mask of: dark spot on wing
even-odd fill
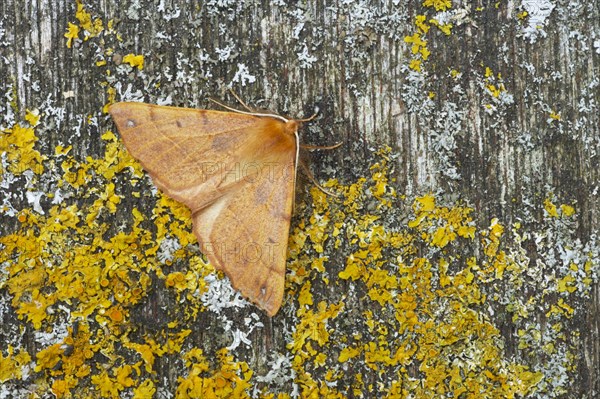
[[[279,213],[279,218],[286,221],[290,221],[291,219],[291,214],[283,213]]]
[[[211,146],[213,150],[218,151],[224,151],[228,149],[229,149],[231,142],[231,138],[217,135],[213,139],[212,144]]]
[[[269,182],[264,182],[258,186],[255,192],[254,198],[255,204],[264,204],[269,200],[269,196],[271,192],[271,188]]]

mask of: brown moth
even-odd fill
[[[226,112],[162,106],[140,103],[123,102],[112,105],[109,110],[128,150],[142,165],[158,188],[174,199],[188,206],[192,213],[194,233],[211,264],[225,273],[232,282],[233,287],[271,316],[275,315],[281,306],[283,297],[287,246],[294,195],[299,146],[298,129],[300,123],[312,119],[290,120],[278,115],[253,113],[244,111]]]

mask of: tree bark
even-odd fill
[[[151,0],[76,2],[58,0],[4,1],[0,4],[0,271],[0,370],[1,394],[20,398],[33,391],[44,397],[174,397],[298,395],[302,397],[520,397],[593,398],[600,394],[599,228],[600,74],[600,7],[597,1],[530,0],[490,2],[440,1],[197,1]],[[215,108],[209,97],[235,106],[230,87],[251,107],[297,118],[309,117],[318,107],[319,117],[302,128],[302,142],[318,145],[344,144],[334,151],[315,151],[309,158],[317,180],[339,193],[339,198],[324,196],[308,181],[299,186],[291,234],[284,306],[272,319],[235,294],[228,282],[206,265],[191,234],[190,213],[161,195],[123,148],[104,106],[117,101],[139,101],[195,108]]]

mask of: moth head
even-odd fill
[[[295,135],[302,123],[296,120],[289,120],[285,123],[285,127],[284,127],[286,134],[293,135],[291,136]]]
[[[285,130],[288,134],[297,136],[297,132],[298,130],[302,125],[302,123],[311,121],[311,120],[315,119],[318,114],[319,110],[320,109],[316,108],[314,114],[307,118],[301,119],[292,119],[288,120],[282,117],[279,118],[283,118],[281,119],[285,121]]]

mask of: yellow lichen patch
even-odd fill
[[[69,21],[67,31],[64,35],[65,38],[67,38],[66,46],[69,48],[73,47],[72,46],[73,40],[78,39],[79,31],[79,26],[76,25],[70,22]]]
[[[40,371],[46,369],[52,370],[59,362],[61,360],[61,356],[64,352],[60,344],[55,344],[41,351],[36,354],[36,365],[35,370]]]
[[[136,67],[139,69],[137,70],[142,70],[144,66],[144,56],[142,55],[136,55],[131,53],[126,55],[123,58],[123,62],[127,63],[132,67]]]
[[[105,158],[79,160],[70,155],[70,148],[56,147],[50,160],[62,166],[63,175],[56,185],[69,194],[71,199],[52,205],[42,215],[25,208],[14,217],[20,222],[20,229],[0,237],[0,260],[7,273],[2,285],[11,295],[14,312],[23,322],[38,330],[49,330],[66,321],[72,323],[68,335],[33,353],[36,374],[47,379],[48,384],[39,384],[40,389],[48,388],[58,397],[82,396],[92,386],[107,397],[118,397],[125,391],[132,391],[136,397],[149,397],[156,389],[154,380],[150,378],[156,357],[178,353],[191,330],[181,329],[162,337],[144,337],[134,345],[123,335],[131,326],[134,307],[147,299],[153,276],[165,276],[161,269],[164,265],[154,256],[167,236],[180,242],[181,248],[169,255],[172,260],[191,259],[189,272],[185,275],[185,289],[191,305],[183,314],[192,320],[201,308],[198,293],[202,293],[203,277],[213,271],[196,255],[191,255],[185,248],[195,240],[190,231],[189,213],[180,205],[165,200],[157,204],[156,215],[158,220],[168,220],[169,231],[164,231],[158,239],[147,227],[150,218],[133,207],[129,215],[133,222],[126,228],[113,229],[114,215],[121,212],[123,183],[114,179],[124,173],[142,176],[141,169],[122,148],[114,134],[108,131],[101,136],[106,142]],[[39,173],[45,173],[44,162],[49,159],[33,150],[36,139],[34,129],[17,125],[0,135],[2,145],[9,153],[9,174],[33,169]],[[6,367],[11,367],[11,378],[19,377],[24,351],[14,356],[12,347],[6,357],[4,350],[1,362],[3,379]],[[93,359],[98,355],[119,366],[100,371]],[[132,354],[140,354],[136,363],[126,363]],[[139,182],[139,178],[126,180],[130,186]],[[29,124],[35,124],[36,120],[30,115]]]
[[[414,20],[415,32],[411,35],[404,36],[404,42],[411,45],[411,52],[413,56],[410,60],[408,66],[412,70],[418,72],[422,71],[423,63],[428,60],[431,53],[427,46],[427,42],[426,35],[429,33],[431,26],[435,26],[446,35],[450,35],[452,32],[453,24],[448,22],[442,23],[435,18],[429,18],[423,14],[417,14]],[[438,11],[446,11],[452,7],[452,2],[449,0],[425,0],[422,5],[427,8],[432,8]]]
[[[78,25],[68,22],[67,32],[63,35],[67,40],[66,44],[68,48],[71,48],[74,40],[79,39],[79,34],[82,29],[84,34],[83,40],[86,41],[99,35],[104,29],[104,24],[100,18],[93,18],[89,12],[85,10],[85,7],[81,0],[76,0],[77,9],[76,10],[75,17],[79,23]]]
[[[109,86],[105,83],[106,88],[107,86],[106,92],[107,98],[107,102],[103,107],[102,111],[104,112],[102,113],[108,113],[108,110],[110,106],[116,102],[116,98],[117,92],[115,88],[110,86]]]
[[[443,24],[438,21],[434,18],[433,18],[429,21],[431,25],[435,26],[442,32],[447,36],[451,35],[452,31],[453,25],[452,23],[447,23]]]
[[[575,213],[575,209],[573,206],[566,204],[562,204],[558,206],[553,203],[553,195],[552,195],[544,200],[544,209],[546,213],[549,217],[556,218],[561,217],[559,216],[566,217],[572,217]]]
[[[198,254],[188,208],[160,194],[153,196],[141,167],[128,155],[113,132],[102,133],[104,156],[79,159],[70,147],[56,146],[47,157],[25,156],[35,149],[35,129],[36,118],[30,116],[27,122],[1,134],[3,144],[10,147],[11,165],[22,162],[25,169],[38,165],[42,176],[59,176],[54,185],[63,192],[63,200],[46,205],[44,215],[25,207],[14,214],[15,230],[0,237],[0,262],[7,272],[2,283],[20,327],[53,337],[29,352],[12,344],[0,355],[0,379],[9,382],[33,372],[39,394],[50,392],[57,397],[122,397],[149,398],[164,389],[180,398],[257,396],[285,398],[295,390],[300,397],[511,397],[525,397],[537,391],[544,395],[553,380],[545,375],[550,366],[529,363],[530,352],[539,358],[559,359],[566,373],[574,373],[575,355],[565,332],[578,312],[572,298],[583,297],[594,281],[597,262],[592,248],[585,248],[566,234],[576,221],[576,209],[551,195],[539,206],[546,228],[536,231],[522,223],[509,224],[496,217],[478,227],[473,207],[428,193],[409,199],[397,194],[391,171],[395,161],[387,148],[377,153],[367,175],[346,186],[335,180],[323,184],[341,196],[337,199],[313,188],[307,205],[299,205],[288,247],[289,261],[286,282],[286,302],[280,316],[290,328],[284,342],[274,342],[289,364],[278,371],[287,378],[278,389],[256,378],[251,365],[236,358],[238,352],[198,346],[198,328],[213,327],[197,322],[205,308],[201,298],[209,289],[206,277],[215,271]],[[494,312],[503,314],[502,323],[513,323],[517,342],[511,355]],[[169,306],[157,309],[152,294],[170,298]],[[542,249],[536,263],[527,258],[532,245]],[[536,317],[548,318],[547,329],[536,325]],[[169,367],[171,386],[158,372]],[[540,295],[522,294],[536,291],[537,284],[545,284]],[[62,166],[58,169],[45,167],[44,162]],[[12,138],[15,128],[24,135]],[[261,377],[267,375],[261,362]]]
[[[417,15],[415,18],[415,24],[418,30],[418,32],[425,34],[429,31],[430,27],[426,22],[427,18],[425,15]]]
[[[325,302],[318,303],[318,309],[315,313],[312,309],[300,309],[301,323],[296,326],[295,337],[292,344],[287,345],[289,349],[300,350],[305,349],[309,352],[313,352],[312,342],[318,345],[322,346],[328,343],[330,333],[326,327],[328,320],[337,317],[341,309],[341,305],[332,305],[328,306]]]
[[[77,6],[77,10],[75,16],[79,22],[81,28],[83,28],[85,32],[84,40],[87,40],[100,34],[104,29],[102,20],[99,18],[93,19],[90,13],[86,11],[84,6],[81,0],[76,0]]]
[[[503,101],[512,102],[512,100],[508,94],[507,96],[507,92],[501,73],[495,74],[492,69],[486,66],[483,79],[486,93],[489,97],[490,103],[484,105],[488,110],[493,111],[497,105],[501,104]]]
[[[249,390],[252,386],[249,382],[253,374],[245,362],[235,362],[232,356],[228,354],[226,349],[217,352],[218,368],[214,369],[209,368],[201,351],[193,350],[184,355],[188,371],[186,376],[178,378],[178,385],[176,390],[175,397],[179,399],[214,398],[249,398],[250,394]]]
[[[422,61],[418,59],[412,59],[409,64],[409,68],[415,71],[420,72],[421,72],[421,65]]]
[[[11,344],[5,349],[4,347],[0,353],[0,383],[3,383],[12,379],[22,379],[24,372],[28,372],[25,368],[31,360],[30,354],[21,348],[17,354]],[[2,352],[6,350],[6,354]]]
[[[354,358],[360,354],[361,352],[360,348],[352,347],[345,347],[344,349],[343,347],[338,358],[338,361],[343,363],[348,361],[353,358]]]
[[[418,54],[422,49],[427,47],[426,46],[427,42],[422,39],[420,34],[416,33],[410,36],[406,36],[404,39],[405,42],[411,44],[411,50],[412,54]]]
[[[556,111],[551,111],[549,115],[549,117],[551,120],[560,121],[562,118],[560,114],[561,113],[554,112]]]
[[[411,52],[414,57],[410,60],[409,66],[412,70],[419,71],[421,70],[421,63],[427,60],[430,54],[429,50],[427,48],[427,41],[424,37],[430,27],[424,23],[425,16],[420,15],[416,17],[415,24],[417,28],[417,31],[411,35],[404,36],[404,42],[410,44],[411,44]]]
[[[431,194],[425,194],[408,203],[396,196],[393,190],[381,189],[381,182],[386,182],[389,164],[385,161],[375,163],[370,176],[347,186],[331,185],[345,196],[336,201],[312,190],[314,213],[300,221],[290,238],[291,256],[289,290],[296,297],[298,322],[288,347],[293,356],[292,365],[296,373],[296,383],[305,395],[338,394],[342,392],[321,390],[323,381],[343,386],[345,394],[402,397],[410,394],[416,397],[459,396],[488,397],[525,397],[537,391],[544,392],[545,368],[539,364],[527,365],[525,352],[516,358],[506,355],[503,341],[507,339],[496,324],[492,308],[513,315],[512,323],[531,326],[519,334],[521,351],[535,349],[546,356],[559,356],[555,345],[544,344],[541,331],[531,325],[536,308],[547,309],[541,316],[553,319],[552,333],[560,337],[575,310],[567,298],[578,293],[580,286],[589,291],[591,261],[572,263],[554,278],[547,276],[544,280],[553,297],[529,297],[524,301],[517,293],[537,283],[531,279],[533,271],[524,248],[529,239],[521,224],[515,223],[510,230],[496,217],[480,228],[474,221],[474,209],[459,202],[450,204]],[[322,253],[328,258],[321,269],[312,269],[301,248],[320,257]],[[408,224],[397,226],[397,219],[387,215],[406,211]],[[334,371],[337,367],[352,367],[354,379]],[[331,293],[327,285],[340,288],[343,294],[328,298],[322,293]],[[569,205],[555,208],[572,218],[575,210]],[[336,307],[335,317],[327,317],[328,304]],[[590,255],[581,249],[578,256],[588,260]],[[547,221],[552,222],[557,218],[549,211]],[[331,239],[335,237],[345,237],[341,242]],[[547,200],[543,208],[551,208]],[[407,371],[416,368],[418,373]]]
[[[493,97],[498,98],[502,92],[506,91],[503,84],[499,84],[497,88],[496,85],[492,84],[486,85],[489,92]]]
[[[427,241],[432,246],[443,248],[451,242],[455,240],[459,237],[466,238],[474,238],[475,226],[469,214],[473,211],[471,208],[458,206],[452,208],[444,207],[439,207],[435,205],[435,198],[431,195],[427,195],[422,197],[417,198],[413,206],[417,217],[408,224],[409,227],[416,228],[421,232],[421,237]]]
[[[391,160],[387,154],[392,150],[388,147],[378,153],[382,158],[381,162],[377,162],[369,168],[372,172],[371,178],[373,179],[374,183],[371,193],[379,202],[378,206],[379,208],[392,206],[392,199],[396,198],[397,194],[394,188],[390,183],[391,183],[387,173],[385,173],[387,165]]]
[[[9,129],[0,133],[0,153],[7,153],[8,166],[7,171],[15,175],[20,175],[25,171],[30,170],[39,175],[44,172],[43,162],[45,158],[38,151],[34,149],[35,144],[38,140],[33,127],[24,127],[19,124],[16,124]]]
[[[423,5],[425,7],[434,7],[436,11],[446,11],[446,10],[451,8],[452,6],[452,1],[450,0],[424,0]]]
[[[151,399],[155,397],[156,389],[154,382],[150,378],[142,381],[139,385],[133,389],[133,399]]]
[[[34,127],[38,125],[40,118],[39,111],[37,110],[31,110],[27,109],[26,112],[25,116],[25,120],[28,122],[31,127]]]
[[[562,213],[563,216],[569,217],[574,215],[575,213],[575,209],[573,206],[565,204],[561,204],[560,206]]]

